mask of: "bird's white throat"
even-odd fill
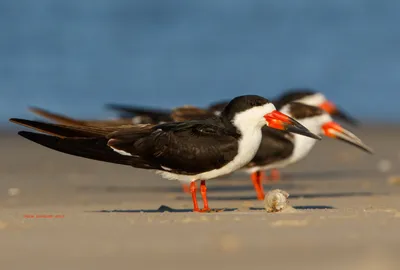
[[[302,159],[307,156],[314,146],[317,140],[301,135],[293,133],[293,139],[294,147],[293,152],[289,159],[279,167],[283,167],[296,162]],[[322,135],[322,126],[326,123],[332,121],[332,119],[329,114],[325,113],[324,114],[316,116],[304,118],[305,119],[296,119],[299,123],[306,127],[308,130],[317,135]],[[289,112],[289,105],[282,108],[281,112],[291,116]]]
[[[319,106],[325,102],[326,101],[327,101],[326,97],[321,93],[314,93],[316,94],[309,95],[295,101],[297,102],[312,106]]]

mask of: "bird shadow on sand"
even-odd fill
[[[339,181],[344,180],[348,181],[349,177],[360,178],[360,177],[370,179],[376,175],[378,175],[376,171],[366,170],[330,170],[332,171],[296,172],[282,172],[282,181],[270,181],[263,184],[265,188],[273,187],[274,189],[291,190],[295,189],[297,190],[306,189],[310,186],[299,182],[306,181],[319,181],[330,180]],[[176,193],[180,193],[184,190],[178,183],[173,185],[165,186],[118,186],[114,185],[110,186],[93,186],[89,185],[76,187],[77,192],[113,193],[137,193],[148,192],[163,193],[167,192]],[[241,177],[237,176],[224,179],[218,179],[212,180],[208,186],[208,190],[211,192],[236,192],[253,191],[254,187],[251,183],[245,176]],[[254,199],[254,197],[246,197],[242,199]],[[322,195],[316,197],[331,197]],[[234,197],[240,199],[241,197]]]
[[[105,210],[101,210],[89,211],[87,212],[104,213],[162,213],[166,212],[175,213],[190,213],[194,211],[191,209],[176,209],[168,206],[162,205],[157,209],[121,209]],[[306,206],[293,206],[294,209],[299,210],[319,210],[336,209],[332,206],[318,205],[308,205]],[[208,213],[231,212],[238,211],[238,208],[215,208]],[[248,210],[251,211],[265,211],[265,208],[259,207],[249,207]],[[242,212],[247,209],[241,209],[241,213]]]
[[[326,193],[304,194],[290,194],[290,199],[303,199],[326,198],[350,197],[362,196],[363,197],[368,196],[381,195],[385,195],[385,193],[360,192],[339,192],[337,193]],[[209,201],[210,200],[221,201],[252,200],[256,200],[256,196],[208,196]],[[181,196],[177,196],[176,199],[179,200],[187,200],[191,199],[189,197]]]
[[[158,209],[120,209],[106,210],[88,211],[90,212],[111,213],[161,213],[165,212],[180,213],[186,213],[193,212],[193,209],[188,208],[184,209],[176,209],[165,205],[161,205]],[[210,211],[210,213],[223,212],[230,212],[238,210],[237,208],[215,208]]]

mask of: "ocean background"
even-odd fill
[[[81,118],[102,118],[115,117],[114,113],[105,109],[104,104],[109,102],[169,108],[186,104],[205,106],[211,102],[244,94],[256,94],[273,98],[287,88],[310,87],[324,92],[326,96],[357,118],[373,121],[400,122],[400,0],[348,0],[323,1],[319,0],[285,0],[275,1],[213,0],[189,1],[145,0],[141,1],[127,0],[1,0],[0,5],[0,122],[3,126],[10,117],[35,118],[26,108],[31,105]]]

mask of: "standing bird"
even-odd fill
[[[32,121],[21,119],[10,119],[11,122],[32,128],[51,135],[22,131],[17,134],[27,139],[52,149],[69,154],[86,158],[154,170],[166,179],[185,181],[189,183],[193,202],[193,211],[209,211],[205,181],[231,172],[241,168],[251,161],[259,148],[262,137],[261,129],[265,125],[273,128],[301,134],[317,139],[321,138],[310,132],[296,121],[276,110],[274,105],[266,99],[256,95],[247,95],[234,98],[224,109],[218,117],[200,121],[175,122],[156,125],[143,125],[114,127],[69,126]],[[203,209],[199,209],[196,197],[196,183],[201,180],[200,188],[204,205]]]
[[[243,169],[251,174],[251,178],[257,194],[257,199],[264,200],[264,194],[261,182],[263,171],[275,168],[282,168],[297,162],[306,157],[312,149],[315,144],[315,140],[312,140],[303,136],[299,136],[290,132],[274,130],[270,128],[262,128],[262,138],[260,146],[252,161],[246,165]],[[329,137],[341,140],[359,148],[369,153],[373,153],[372,149],[367,146],[356,136],[333,121],[331,116],[325,111],[319,107],[312,106],[296,102],[292,102],[282,107],[281,112],[295,119],[315,134]]]
[[[288,90],[274,101],[273,102],[277,109],[280,110],[284,106],[291,102],[297,102],[302,103],[308,105],[319,107],[325,111],[329,114],[335,119],[343,121],[351,125],[356,126],[360,122],[349,115],[339,108],[331,101],[327,99],[323,93],[315,91],[311,89],[303,88],[296,88],[294,89],[290,89]]]
[[[290,89],[286,91],[280,96],[273,101],[274,105],[280,111],[283,107],[292,102],[296,102],[312,106],[315,106],[320,108],[329,114],[334,118],[341,120],[349,124],[354,126],[358,124],[358,121],[340,109],[332,102],[327,99],[324,94],[315,91],[311,89],[296,88],[294,89]],[[223,108],[227,105],[227,101],[220,101],[210,105],[208,109],[201,109],[194,107],[185,109],[177,108],[174,111],[174,115],[179,115],[179,120],[192,120],[196,119],[198,120],[203,119],[205,115],[216,114],[218,115]],[[278,180],[281,178],[280,173],[277,168],[270,167],[269,170],[271,171],[270,175],[272,180]],[[274,134],[268,133],[266,134],[270,137],[274,137]],[[252,179],[257,179],[259,178],[254,175]],[[263,128],[264,131],[269,128]],[[262,178],[265,176],[260,174]]]

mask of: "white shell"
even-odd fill
[[[383,159],[379,161],[377,165],[379,171],[383,173],[390,171],[392,167],[392,163],[388,160]]]
[[[276,190],[272,190],[268,192],[265,196],[264,203],[265,208],[267,212],[277,212],[281,211],[287,207],[289,206],[288,201],[289,194],[285,191],[277,189]]]
[[[20,194],[20,189],[18,188],[9,188],[8,191],[8,195],[11,196],[15,196]]]

